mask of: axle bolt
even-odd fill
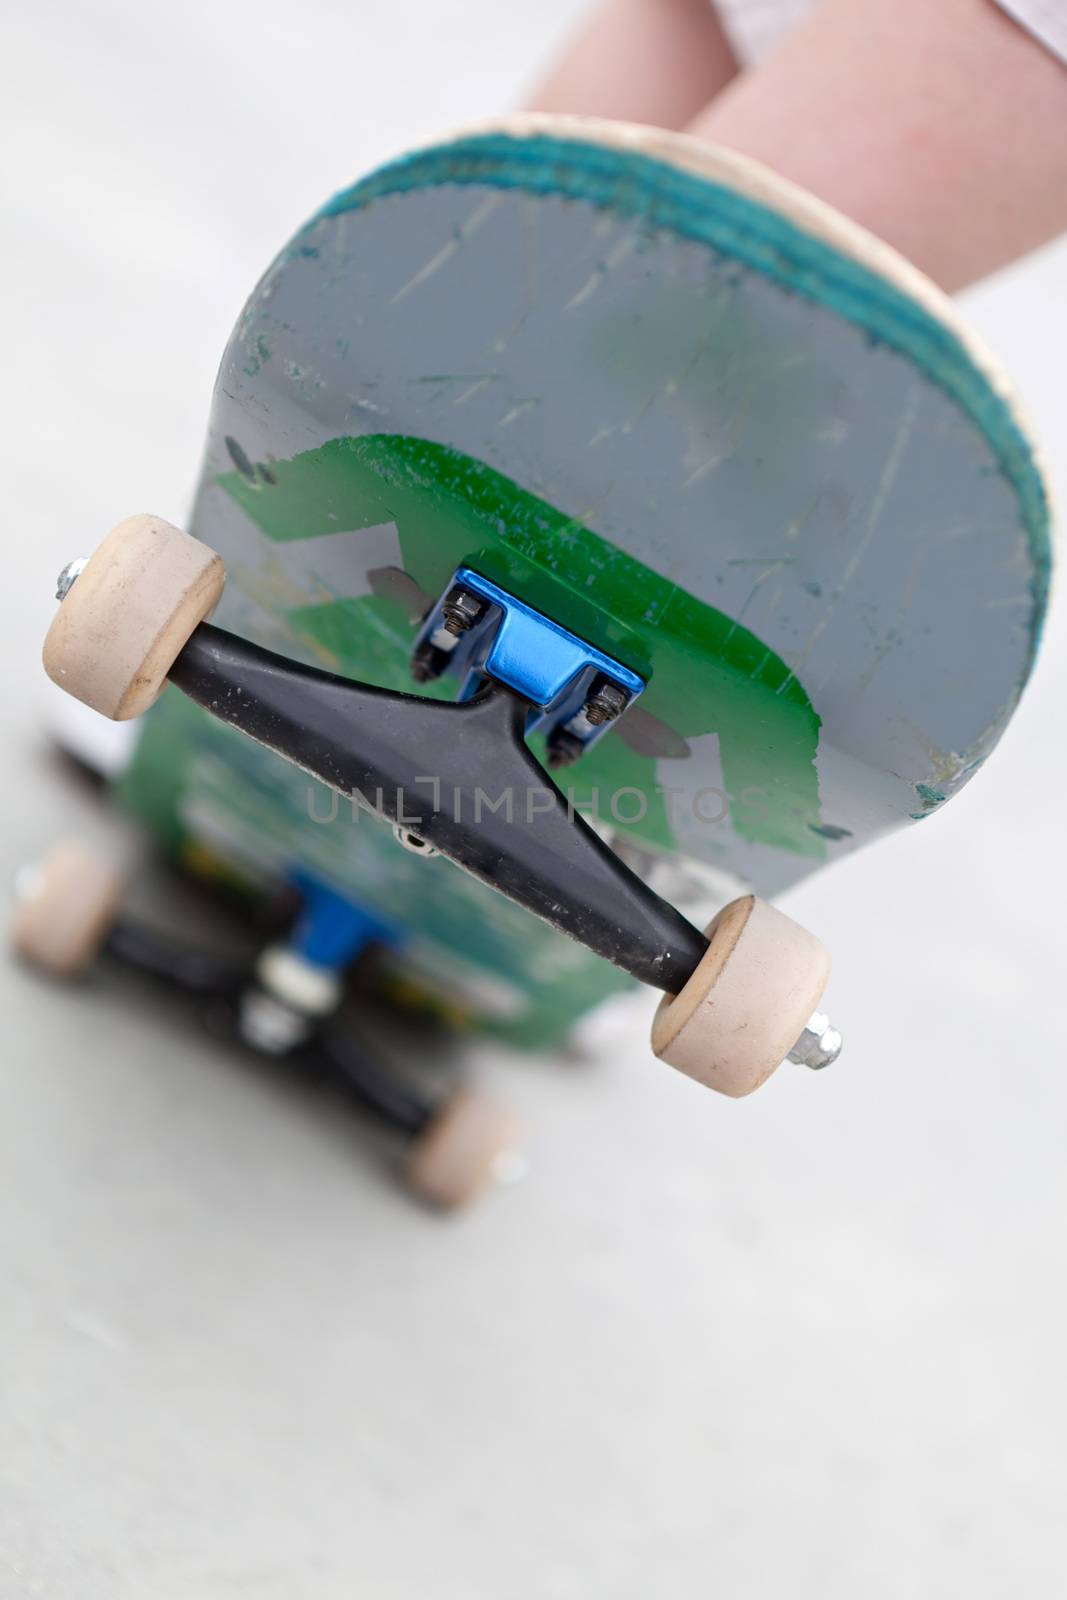
[[[56,596],[57,601],[63,601],[77,579],[88,564],[89,558],[83,556],[70,561],[62,570],[57,579]]]
[[[788,1053],[788,1059],[794,1063],[818,1070],[830,1065],[837,1059],[842,1047],[842,1037],[839,1031],[831,1025],[829,1018],[821,1012],[814,1012],[794,1046]]]

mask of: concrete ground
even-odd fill
[[[794,1068],[750,1103],[721,1103],[650,1061],[638,1036],[588,1066],[478,1058],[483,1074],[519,1107],[530,1131],[531,1176],[460,1222],[415,1210],[389,1183],[387,1149],[321,1102],[209,1045],[173,1002],[113,976],[67,991],[1,964],[0,1596],[82,1600],[412,1600],[832,1599],[1062,1594],[1067,1422],[1067,1080],[1062,1020],[1067,636],[1055,615],[1040,672],[994,762],[944,815],[803,887],[789,906],[836,950],[831,1008],[848,1036],[848,1057],[819,1079]],[[507,105],[576,9],[572,0],[361,5],[42,0],[11,17],[3,65],[0,269],[4,291],[5,574],[0,596],[5,772],[0,794],[0,867],[8,873],[63,831],[115,839],[117,823],[57,777],[40,735],[39,641],[50,615],[52,574],[130,508],[181,518],[196,468],[214,364],[248,285],[293,225],[347,177],[419,136]],[[1067,249],[1058,248],[971,296],[968,310],[1028,396],[1064,491]]]

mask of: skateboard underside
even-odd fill
[[[1033,662],[1049,577],[1048,529],[1041,475],[1010,405],[949,319],[892,271],[875,271],[849,243],[798,214],[784,185],[780,205],[753,196],[743,163],[710,173],[685,140],[642,149],[636,136],[604,126],[541,122],[461,137],[388,166],[339,196],[292,241],[252,295],[221,365],[192,532],[221,552],[231,576],[217,621],[266,647],[377,685],[415,691],[409,665],[419,609],[437,600],[457,568],[468,567],[636,672],[647,684],[638,709],[561,776],[561,786],[647,869],[715,902],[745,884],[770,895],[885,832],[930,816],[971,777],[1003,731]],[[394,930],[398,971],[469,1019],[532,1043],[556,1038],[585,1007],[628,980],[445,862],[406,855],[379,821],[168,692],[150,717],[124,792],[175,851],[209,856],[258,882],[310,869]],[[447,678],[417,691],[453,695]]]

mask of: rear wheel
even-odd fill
[[[11,926],[11,943],[18,957],[51,976],[66,978],[76,976],[90,965],[103,944],[118,914],[125,888],[125,877],[115,866],[81,843],[66,842],[56,845],[42,863],[26,870],[20,898]]]
[[[473,1090],[461,1089],[447,1101],[412,1144],[403,1168],[403,1179],[414,1194],[438,1208],[452,1210],[470,1203],[494,1181],[507,1177],[518,1156],[518,1129],[510,1112],[493,1100]]]

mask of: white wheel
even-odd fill
[[[129,518],[111,531],[68,590],[46,636],[43,655],[46,673],[63,689],[111,720],[121,721],[141,715],[160,694],[173,663],[198,624],[211,614],[221,595],[225,576],[222,562],[213,550],[160,518],[144,515]]]
[[[830,957],[824,946],[797,923],[762,900],[750,895],[729,903],[705,930],[710,943],[707,953],[679,995],[664,997],[653,1020],[652,1047],[655,1054],[697,1081],[733,1098],[755,1091],[790,1053],[818,1005],[829,977]]]
[[[518,1154],[518,1129],[510,1113],[498,1103],[474,1091],[463,1089],[454,1094],[413,1143],[403,1167],[404,1182],[418,1197],[441,1209],[454,1209],[469,1203],[496,1179],[504,1175],[508,1162]]]
[[[73,977],[91,964],[114,922],[123,897],[125,882],[121,871],[79,843],[67,842],[55,846],[41,865],[28,870],[26,884],[11,925],[11,943],[19,958],[56,977]]]

